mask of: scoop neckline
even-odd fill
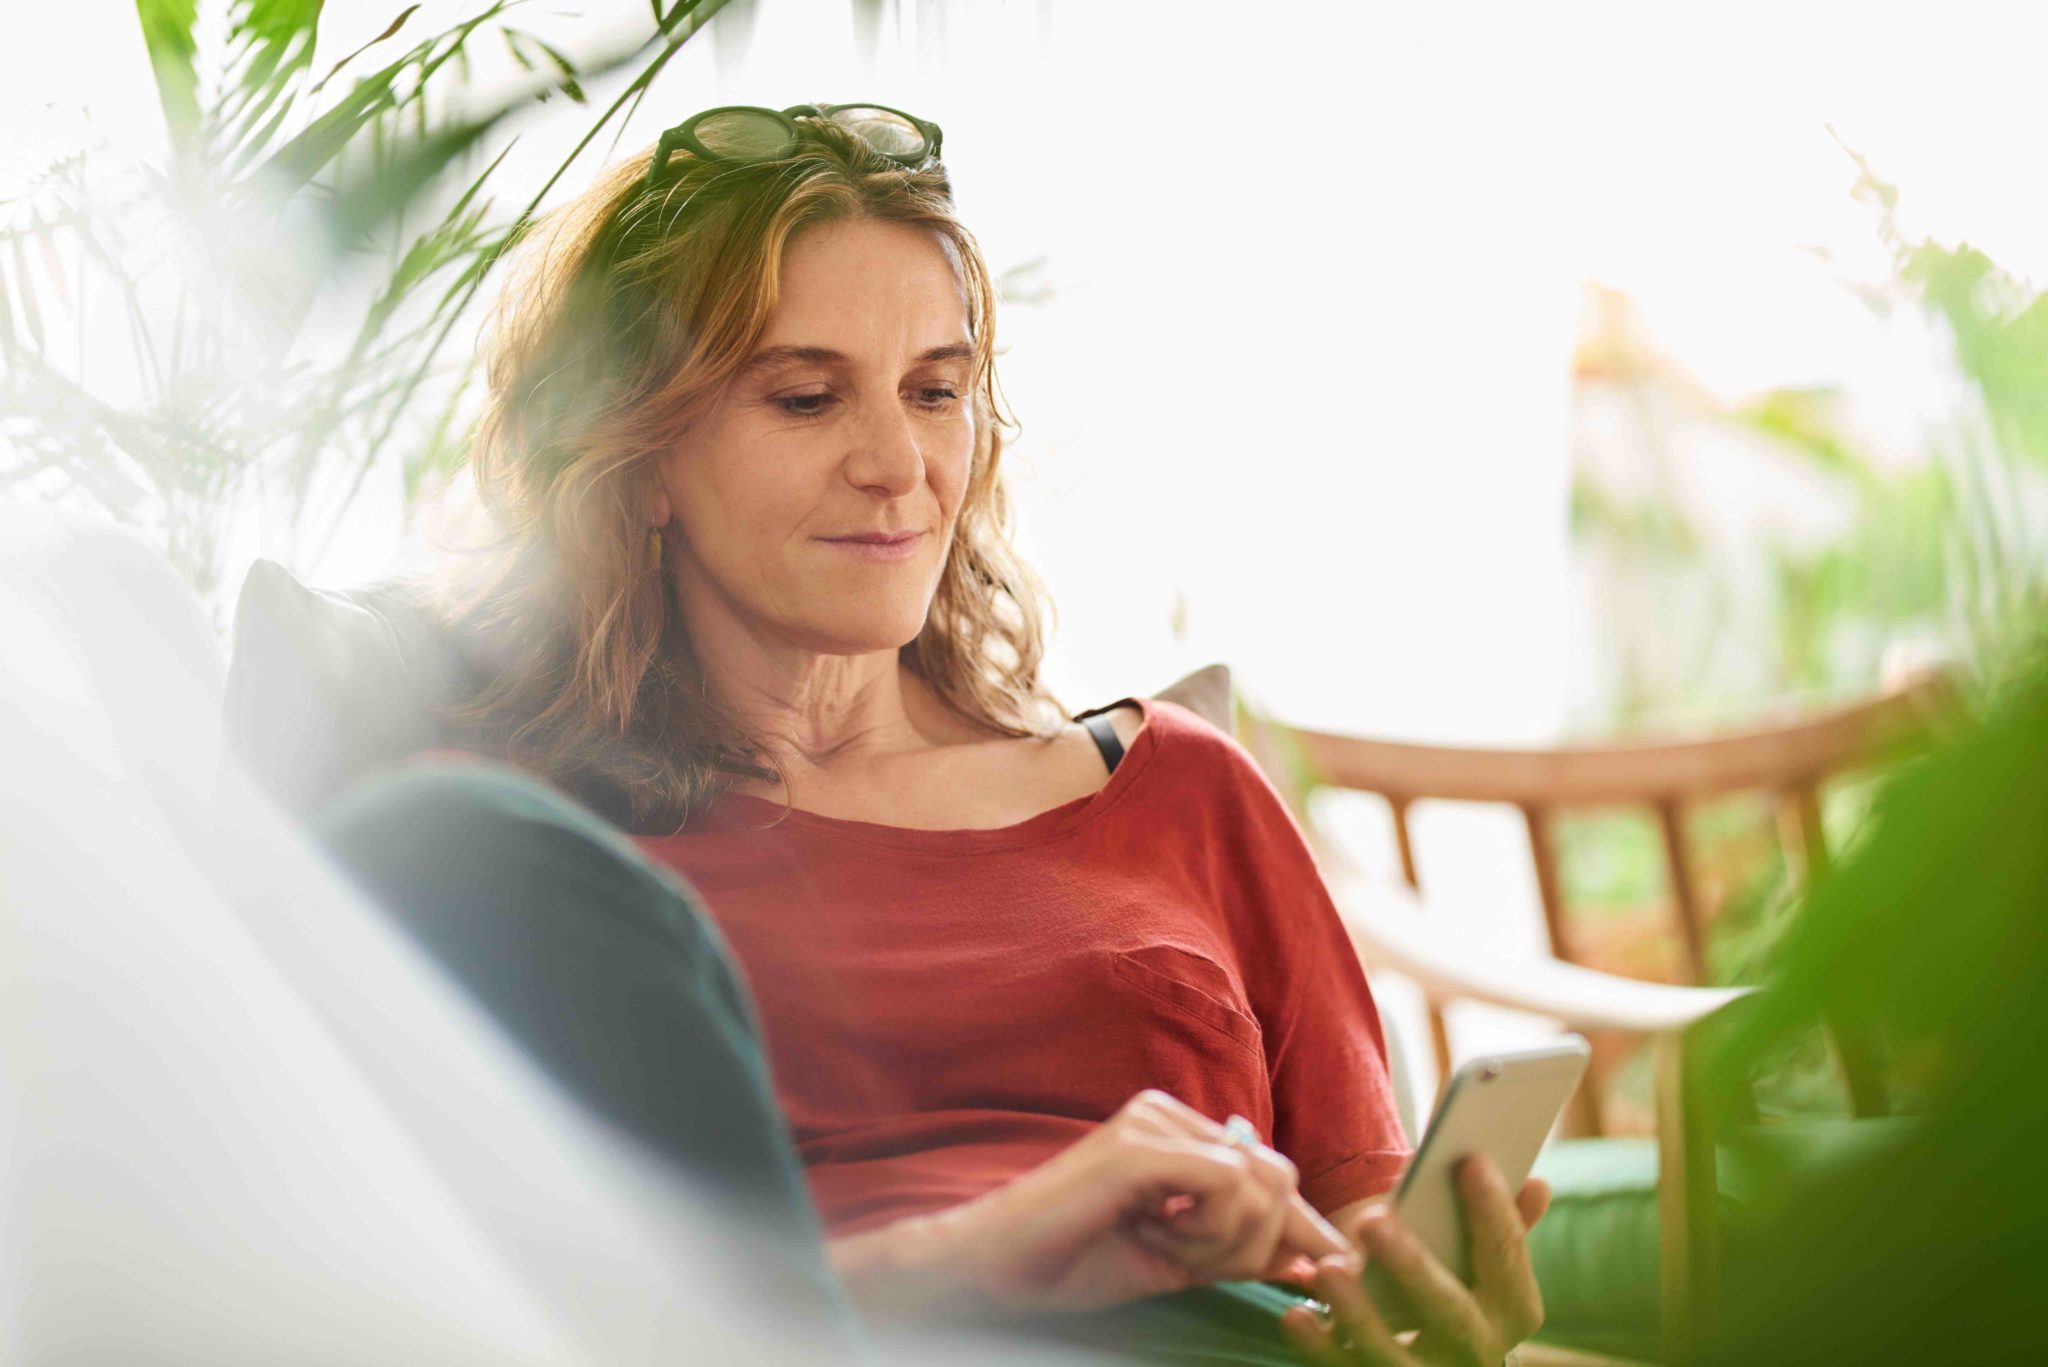
[[[723,829],[765,831],[787,827],[865,844],[937,854],[967,854],[1039,843],[1063,836],[1095,820],[1120,803],[1151,762],[1158,745],[1159,712],[1156,700],[1132,695],[1086,711],[1082,715],[1104,712],[1127,703],[1138,706],[1143,722],[1103,787],[1006,826],[983,828],[928,828],[906,827],[829,816],[797,808],[785,809],[780,802],[731,791],[719,797],[714,824]],[[736,812],[782,818],[777,824],[752,826],[731,820]]]

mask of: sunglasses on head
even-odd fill
[[[915,169],[940,156],[943,132],[936,124],[893,108],[873,104],[821,105],[804,104],[778,111],[759,106],[725,106],[704,111],[662,133],[648,172],[648,183],[658,183],[667,173],[672,155],[682,149],[704,161],[741,163],[776,160],[790,155],[797,145],[797,118],[827,119],[857,134],[874,150],[899,165]]]

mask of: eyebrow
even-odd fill
[[[814,346],[783,345],[763,348],[757,351],[744,362],[735,373],[734,380],[741,380],[788,365],[805,364],[846,366],[852,360],[846,354],[830,348]],[[914,359],[918,364],[957,359],[973,359],[976,350],[972,343],[961,341],[928,348]]]

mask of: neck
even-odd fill
[[[819,771],[850,773],[885,757],[939,743],[919,722],[925,700],[923,684],[901,667],[893,650],[857,655],[796,655],[767,659],[700,653],[707,689],[777,759],[794,772]]]
[[[793,783],[858,780],[892,758],[975,737],[975,731],[951,711],[919,677],[901,665],[895,647],[840,655],[809,649],[750,628],[734,614],[714,610],[690,612],[685,601],[685,621],[707,694],[732,714],[783,768]],[[783,797],[771,780],[758,785]]]

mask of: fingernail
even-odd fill
[[[1328,1316],[1306,1306],[1294,1306],[1282,1315],[1283,1332],[1295,1339],[1298,1344],[1311,1351],[1316,1351],[1326,1346],[1330,1328]]]

